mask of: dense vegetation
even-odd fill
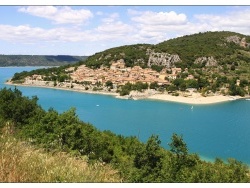
[[[19,73],[15,73],[12,78],[11,80],[15,83],[22,83],[27,76],[31,76],[35,74],[39,75],[43,75],[46,77],[45,81],[58,81],[62,82],[66,80],[67,79],[69,79],[68,72],[65,71],[65,69],[71,66],[77,66],[75,65],[65,65],[63,66],[57,67],[45,68],[37,69],[27,72],[29,71],[24,71]]]
[[[0,65],[1,67],[10,66],[59,66],[68,64],[72,64],[82,60],[84,60],[88,57],[84,56],[79,56],[59,55],[55,56],[43,55],[0,55]]]
[[[111,61],[115,61],[120,59],[124,59],[126,67],[132,67],[136,65],[138,65],[142,67],[146,67],[145,61],[146,63],[148,60],[148,56],[146,55],[146,51],[147,49],[152,47],[152,45],[148,44],[137,44],[135,45],[128,45],[109,49],[102,52],[97,53],[92,56],[88,57],[86,61],[84,64],[89,67],[94,68],[98,68],[102,65],[110,67],[108,66],[112,65],[110,63]]]
[[[201,57],[208,57],[212,56],[216,59],[222,64],[228,61],[232,62],[239,59],[232,57],[239,49],[249,51],[249,49],[244,48],[232,42],[226,42],[226,38],[232,36],[238,36],[242,38],[245,37],[248,42],[250,40],[250,36],[245,36],[241,34],[232,32],[228,32],[222,31],[224,32],[211,32],[199,33],[176,38],[155,45],[155,50],[161,52],[176,53],[181,57],[182,63],[186,66],[194,66],[193,62],[194,62],[196,58]]]
[[[232,42],[227,42],[225,38],[232,36],[238,36],[242,38],[245,37],[246,41],[250,41],[250,36],[246,36],[238,33],[232,32],[228,32],[225,31],[221,32],[208,32],[189,35],[168,40],[155,45],[145,44],[128,45],[109,49],[102,52],[99,52],[89,57],[85,62],[87,66],[95,68],[99,67],[102,65],[110,66],[110,61],[114,60],[124,59],[126,64],[128,67],[138,65],[146,68],[148,60],[147,49],[151,49],[157,52],[166,52],[170,54],[178,54],[181,59],[181,64],[176,66],[190,67],[197,68],[194,64],[195,59],[199,57],[208,57],[212,56],[218,61],[220,65],[236,62],[240,63],[240,61],[248,62],[250,59],[249,53],[249,48],[244,48]]]
[[[54,152],[66,152],[75,157],[85,157],[89,165],[100,161],[104,166],[108,164],[117,169],[124,182],[250,182],[249,169],[246,165],[234,159],[229,159],[226,163],[217,158],[214,163],[202,161],[197,154],[190,154],[182,136],[173,134],[169,144],[170,151],[161,147],[161,142],[157,135],[152,135],[146,143],[142,143],[135,137],[125,137],[121,135],[117,135],[109,131],[101,131],[97,129],[92,125],[79,120],[75,112],[74,107],[65,112],[60,114],[52,108],[47,111],[43,110],[37,103],[37,97],[30,98],[23,96],[21,92],[16,88],[13,90],[5,88],[0,90],[0,124],[4,129],[8,125],[8,132],[12,133],[16,138],[24,143],[32,144],[37,147],[42,147],[45,151]],[[5,151],[2,150],[1,155],[5,155]],[[60,177],[57,181],[64,181]]]

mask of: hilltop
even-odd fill
[[[192,67],[196,69],[197,59],[202,57],[206,58],[211,57],[218,63],[213,65],[222,65],[240,61],[241,60],[246,62],[250,60],[249,53],[249,45],[246,41],[250,41],[250,36],[248,36],[233,32],[224,32],[208,32],[189,35],[168,40],[155,45],[145,44],[128,45],[109,49],[102,52],[99,52],[89,57],[85,63],[88,66],[94,68],[99,67],[102,65],[110,66],[110,61],[115,61],[123,58],[127,67],[138,65],[145,67],[156,65],[160,66],[164,65],[168,67],[173,66],[182,66],[186,68]]]
[[[75,88],[82,90],[102,91],[106,91],[128,96],[130,95],[132,90],[136,90],[141,93],[146,91],[147,95],[141,94],[145,97],[159,93],[165,93],[177,96],[192,96],[193,91],[200,93],[203,96],[226,95],[234,96],[238,95],[242,96],[249,95],[250,65],[250,36],[243,35],[238,33],[222,31],[224,32],[211,32],[199,33],[168,40],[155,45],[145,44],[128,45],[109,49],[95,54],[89,57],[84,61],[80,61],[75,64],[62,67],[43,70],[39,69],[31,72],[24,72],[19,74],[15,74],[11,81],[14,83],[22,83],[30,85],[50,86],[54,87]],[[142,96],[137,93],[136,96]]]
[[[84,60],[88,57],[86,56],[80,56],[60,55],[54,56],[52,55],[0,55],[0,65],[1,67],[10,66],[59,66],[69,64],[73,64],[79,61]]]

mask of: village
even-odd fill
[[[89,68],[84,65],[79,66],[76,71],[72,71],[75,69],[72,67],[67,69],[66,72],[73,72],[69,73],[71,78],[73,82],[88,82],[92,84],[96,84],[98,82],[104,85],[107,81],[111,81],[114,85],[119,86],[124,85],[127,83],[135,84],[135,83],[139,82],[151,84],[151,83],[156,82],[160,85],[169,85],[171,80],[176,79],[178,74],[181,73],[181,68],[172,68],[168,70],[171,74],[167,74],[167,69],[165,68],[160,72],[155,71],[150,68],[143,69],[139,66],[130,67],[126,67],[123,59],[113,62],[112,61],[110,68],[104,67],[97,69],[93,69]]]
[[[26,77],[23,84],[26,85],[34,85],[44,87],[62,88],[74,90],[78,91],[95,92],[106,92],[106,94],[117,94],[117,89],[122,86],[128,83],[135,84],[140,82],[144,84],[148,84],[149,86],[153,83],[162,86],[171,85],[171,82],[176,79],[178,75],[182,72],[181,68],[164,68],[159,72],[156,71],[150,68],[146,68],[144,69],[139,66],[130,67],[126,67],[123,59],[111,62],[110,68],[102,66],[97,69],[92,69],[83,64],[76,68],[72,67],[65,69],[65,73],[68,77],[63,81],[49,81],[45,75],[41,75],[35,74],[31,76]],[[142,93],[133,91],[131,95],[144,98],[149,96],[160,92],[149,90]],[[194,79],[194,75],[188,75],[187,79]],[[112,87],[107,87],[107,82],[111,83]],[[60,76],[53,73],[51,73],[55,76]],[[187,73],[187,70],[182,71]]]

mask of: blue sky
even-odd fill
[[[0,54],[18,54],[41,55],[91,55],[95,53],[106,49],[123,45],[142,43],[156,44],[168,39],[200,32],[211,31],[232,31],[250,35],[250,6],[138,6],[96,6],[0,6]]]

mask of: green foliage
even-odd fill
[[[65,66],[56,67],[46,68],[36,69],[29,72],[25,71],[19,73],[15,73],[11,80],[14,81],[21,80],[19,79],[24,79],[25,77],[35,75],[33,74],[41,75],[45,76],[45,81],[55,81],[57,80],[64,81],[65,79],[69,79],[69,77],[64,70],[72,65],[63,65]]]
[[[160,146],[161,141],[159,140],[158,136],[156,136],[152,135],[148,140],[146,144],[139,149],[137,151],[134,161],[134,166],[138,169],[136,172],[135,179],[132,181],[137,182],[161,182],[160,177],[160,175],[162,167],[162,159],[164,155]]]
[[[158,87],[159,88],[158,82],[152,82],[150,85],[150,89],[155,89],[155,91]]]
[[[186,144],[183,140],[182,136],[178,136],[177,134],[173,134],[172,138],[170,139],[172,140],[170,144],[169,143],[170,149],[170,151],[176,154],[177,156],[178,157],[187,155],[188,153],[187,145]]]
[[[28,97],[23,97],[21,91],[16,88],[15,88],[13,92],[11,89],[4,88],[0,90],[0,117],[1,117],[6,121],[12,121],[18,125],[20,126],[28,122],[29,118],[31,118],[37,115],[37,111],[41,109],[37,104],[37,102],[38,98],[34,96],[32,99],[26,98]]]
[[[22,139],[30,142],[49,151],[53,151],[66,152],[76,156],[87,156],[89,163],[93,163],[98,162],[111,164],[114,168],[118,169],[125,182],[250,182],[249,174],[250,172],[248,167],[242,163],[233,159],[229,159],[227,163],[217,159],[215,163],[211,163],[203,161],[195,154],[189,154],[187,146],[182,137],[174,133],[171,139],[170,151],[166,150],[160,146],[161,142],[158,136],[152,135],[146,143],[142,143],[135,137],[126,137],[115,134],[109,131],[100,131],[90,124],[81,121],[77,116],[74,107],[60,114],[55,110],[51,108],[46,112],[37,105],[37,98],[30,99],[23,96],[18,89],[13,90],[4,88],[0,92],[0,123],[9,122],[13,122],[14,128],[20,128],[16,135]]]
[[[229,80],[229,85],[230,83],[229,90],[229,94],[233,96],[238,95],[243,97],[246,93],[246,92],[243,88],[245,85],[246,83],[247,85],[247,81],[243,81],[243,84],[240,86],[236,85],[236,78],[231,78],[233,79]]]
[[[184,91],[188,88],[194,88],[198,89],[199,87],[199,82],[201,80],[198,80],[198,81],[193,79],[189,80],[185,80],[182,78],[178,78],[176,79],[171,83],[175,86],[172,86],[167,89],[170,91],[174,91],[178,88],[179,90]],[[200,85],[203,87],[204,87],[204,85]]]
[[[165,89],[171,93],[177,90],[178,88],[174,85],[170,85]]]
[[[107,87],[112,88],[113,88],[113,84],[112,81],[107,81],[106,84]]]
[[[159,51],[167,52],[171,54],[178,54],[180,57],[182,61],[186,66],[186,67],[193,66],[192,62],[193,63],[197,57],[208,57],[212,56],[219,60],[229,56],[230,55],[234,54],[235,50],[236,49],[240,49],[240,47],[233,43],[229,43],[225,45],[225,38],[231,36],[237,35],[241,37],[243,37],[244,36],[237,33],[229,32],[206,32],[204,33],[199,33],[185,36],[173,39],[160,43],[156,45],[155,46],[156,49],[159,49]]]
[[[162,72],[160,71],[165,67],[163,66],[155,65],[151,65],[151,69],[152,69],[158,72]]]
[[[123,86],[121,86],[121,90],[119,91],[120,95],[121,96],[128,95],[131,93],[129,92],[133,90],[141,92],[144,90],[148,89],[149,85],[146,83],[138,82],[134,84],[128,83],[127,83]]]
[[[146,56],[146,50],[152,46],[153,45],[147,44],[137,44],[135,45],[131,45],[129,46],[127,45],[115,48],[112,48],[95,54],[87,59],[85,63],[88,67],[96,69],[96,68],[100,68],[101,64],[108,67],[112,64],[110,64],[111,61],[115,61],[123,58],[127,67],[131,67],[135,65],[139,65],[143,67],[148,60],[148,56]]]

